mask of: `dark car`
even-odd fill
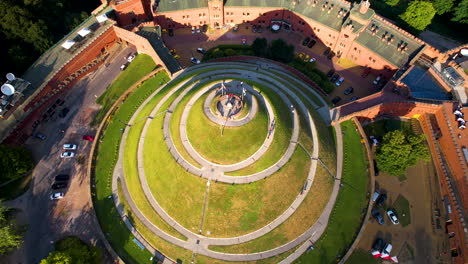
[[[327,57],[330,61],[335,55],[335,53],[331,51],[328,55]]]
[[[60,174],[56,176],[55,177],[55,181],[68,181],[70,178],[70,176],[66,174]]]
[[[364,72],[363,72],[361,76],[362,78],[366,78],[369,74],[370,72],[370,68],[366,68]]]
[[[330,55],[328,54],[332,51],[330,50],[332,49],[328,48],[324,51],[323,55],[325,56]]]
[[[172,37],[174,36],[174,29],[173,28],[169,28],[168,31],[169,36]]]
[[[313,39],[312,42],[311,40],[307,46],[309,47],[307,48],[312,48],[316,43],[315,39],[314,41]]]
[[[197,52],[202,53],[200,54],[205,54],[206,52],[206,50],[202,48],[197,48]]]
[[[252,27],[252,32],[255,33],[257,32],[257,27],[258,26],[254,25]]]
[[[43,134],[39,132],[38,132],[34,134],[34,137],[39,139],[41,140],[45,140],[47,138],[46,135]]]
[[[377,199],[376,204],[378,206],[382,206],[385,202],[387,198],[387,195],[385,194],[381,194],[379,198]]]
[[[337,96],[334,98],[333,98],[331,102],[335,105],[341,100],[341,97]]]
[[[378,176],[379,174],[379,170],[377,165],[376,160],[373,160],[374,168],[375,176]]]
[[[60,189],[65,188],[67,187],[67,183],[65,182],[56,182],[50,187],[55,190],[56,189]]]
[[[384,219],[382,215],[381,215],[377,209],[373,209],[371,213],[372,213],[372,215],[377,221],[380,225],[383,225],[384,223]]]
[[[372,250],[378,251],[381,252],[384,246],[384,241],[382,239],[378,238],[377,238],[373,244],[372,246]]]
[[[332,77],[335,72],[334,68],[333,70],[332,68],[327,74],[326,76],[329,78]]]
[[[349,95],[349,94],[353,93],[354,90],[353,87],[348,87],[350,88],[347,88],[344,92],[345,95]]]
[[[65,116],[69,113],[70,109],[65,107],[66,108],[63,108],[60,112],[58,116],[62,118],[67,117]]]
[[[201,28],[201,32],[204,33],[206,33],[208,29],[208,25],[204,24]]]
[[[304,39],[302,43],[303,46],[305,46],[309,43],[310,39],[310,37],[308,37]]]
[[[340,77],[340,75],[339,74],[335,74],[330,80],[332,83],[336,82]]]
[[[263,29],[262,31],[262,27],[263,26],[259,25],[257,27],[257,33],[262,33]]]

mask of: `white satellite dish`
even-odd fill
[[[12,81],[15,80],[15,75],[12,73],[8,73],[7,72],[6,77],[8,81]]]
[[[1,92],[6,95],[9,96],[13,95],[15,92],[15,88],[10,84],[3,84],[1,87]]]
[[[468,49],[461,49],[460,53],[464,56],[468,56]]]

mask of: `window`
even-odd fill
[[[373,62],[374,63],[377,61],[374,59]]]
[[[185,19],[187,17],[184,16],[181,18]]]
[[[275,13],[275,16],[278,16],[278,13]]]
[[[372,57],[369,57],[370,62],[372,59]]]
[[[231,20],[231,23],[233,23],[233,20]]]
[[[354,51],[357,51],[357,49],[358,48],[354,47]]]
[[[198,23],[203,24],[203,22],[201,21]]]
[[[251,15],[249,14],[251,13],[247,13],[247,16]]]
[[[187,20],[189,17],[189,15],[187,15]]]

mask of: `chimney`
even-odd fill
[[[360,4],[360,10],[359,8],[360,13],[364,14],[367,13],[368,10],[370,6],[370,2],[367,0],[362,0]]]

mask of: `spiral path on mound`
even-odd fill
[[[295,86],[288,87],[274,78],[276,73],[280,73],[281,69],[271,66],[260,65],[260,70],[256,72],[257,64],[232,62],[228,63],[207,63],[192,67],[179,74],[173,81],[193,73],[199,73],[179,83],[164,96],[153,109],[150,116],[166,111],[164,118],[162,131],[167,148],[177,163],[195,177],[201,177],[208,180],[208,185],[212,181],[234,184],[246,184],[265,179],[279,170],[289,161],[298,145],[300,114],[305,122],[304,126],[312,135],[313,149],[310,155],[311,163],[303,192],[297,196],[287,209],[268,224],[252,232],[240,236],[223,238],[207,237],[189,230],[180,224],[165,211],[154,197],[148,185],[143,162],[144,143],[152,118],[146,121],[138,143],[137,159],[138,163],[138,176],[144,193],[154,211],[169,225],[189,239],[185,241],[166,233],[146,218],[132,199],[126,184],[122,161],[129,129],[124,131],[119,150],[119,157],[112,180],[113,197],[115,205],[128,227],[134,234],[138,234],[126,216],[118,195],[118,179],[121,184],[124,196],[135,216],[153,233],[172,244],[215,259],[230,261],[250,261],[263,259],[283,253],[296,247],[300,246],[286,261],[295,259],[293,255],[302,254],[308,247],[307,240],[316,241],[324,231],[339,190],[339,181],[335,181],[329,201],[315,224],[295,239],[275,248],[262,252],[246,254],[230,254],[210,250],[207,246],[218,245],[234,245],[247,242],[261,237],[280,225],[292,215],[305,199],[313,183],[319,156],[319,144],[315,124],[311,114],[300,97],[312,105],[327,123],[330,119],[330,114],[326,103],[315,91],[293,76],[288,76],[302,86],[317,95],[323,106],[319,106]],[[275,136],[273,131],[270,136],[265,135],[265,140],[259,149],[250,157],[234,164],[222,165],[211,162],[200,155],[191,144],[187,135],[187,121],[189,113],[194,103],[207,93],[208,95],[203,104],[203,112],[210,121],[217,124],[224,123],[211,110],[209,105],[215,96],[217,85],[208,85],[196,91],[185,106],[183,110],[179,128],[182,145],[191,157],[203,167],[199,168],[187,161],[176,147],[170,129],[170,125],[175,108],[189,92],[196,89],[201,82],[214,79],[222,79],[237,85],[240,79],[266,86],[273,91],[283,100],[284,104],[292,107],[290,113],[292,120],[292,132],[287,149],[276,163],[266,169],[249,175],[239,176],[228,176],[223,173],[239,170],[253,164],[264,155],[269,148]],[[244,84],[250,98],[251,107],[246,116],[238,120],[223,121],[226,126],[243,126],[252,120],[258,112],[258,104],[265,106],[270,123],[275,117],[272,104],[250,85]],[[339,126],[335,126],[337,137],[337,179],[341,179],[341,134]],[[133,123],[141,109],[165,87],[161,87],[145,100],[132,117],[129,123]],[[162,108],[178,91],[180,92],[167,109]],[[225,68],[230,67],[227,74]]]

